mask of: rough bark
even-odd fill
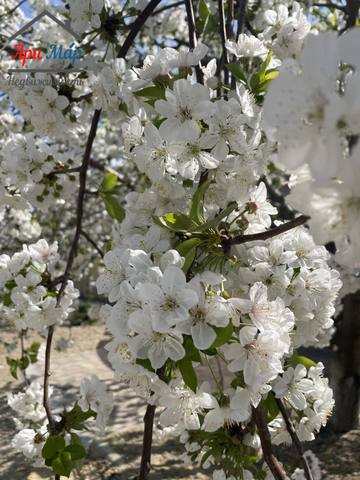
[[[333,343],[338,348],[331,365],[331,386],[334,390],[335,406],[333,415],[330,424],[333,429],[338,432],[346,432],[357,427],[358,425],[360,394],[360,290],[354,294],[347,295],[343,301],[344,308],[342,314]]]

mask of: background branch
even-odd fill
[[[193,9],[192,0],[185,0],[186,11],[187,15],[187,21],[188,25],[189,37],[190,49],[194,49],[197,45],[197,40],[195,26],[195,18]],[[200,63],[195,66],[195,70],[198,83],[203,84],[203,74],[201,68]]]
[[[304,471],[305,476],[307,480],[313,480],[313,476],[306,458],[303,451],[302,445],[296,433],[295,429],[286,409],[281,399],[274,397],[278,405],[280,411],[284,419],[287,430],[290,435],[292,442],[298,453],[300,459],[303,465]]]

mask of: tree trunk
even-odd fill
[[[338,349],[331,365],[331,386],[334,391],[335,404],[333,416],[330,425],[337,432],[346,432],[357,427],[359,422],[360,380],[360,290],[354,294],[350,294],[345,297],[343,301],[344,308],[342,314],[342,318],[338,325],[333,344],[337,345]]]

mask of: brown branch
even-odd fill
[[[301,225],[305,224],[310,217],[308,216],[302,215],[290,221],[279,226],[261,233],[245,235],[236,235],[232,237],[228,237],[223,240],[222,243],[223,248],[228,251],[232,246],[254,241],[264,241],[268,239],[286,232]]]
[[[99,162],[92,159],[91,159],[89,163],[90,166],[94,168],[104,172],[107,171],[116,175],[119,180],[127,186],[130,190],[135,191],[135,185],[124,177],[125,176],[121,174],[115,170],[108,166],[104,166]]]
[[[197,45],[197,40],[195,26],[195,19],[193,7],[192,0],[185,0],[185,4],[186,8],[187,18],[189,37],[190,49],[194,49]],[[203,73],[201,69],[200,62],[195,67],[196,76],[198,84],[203,84]]]
[[[78,173],[79,173],[81,169],[81,167],[76,167],[74,168],[62,169],[54,170],[48,174],[46,175],[49,176],[65,174]]]
[[[143,444],[141,462],[139,480],[147,480],[150,469],[151,451],[153,431],[154,416],[156,408],[156,405],[148,405],[144,417],[144,427]]]
[[[64,295],[76,253],[81,230],[81,226],[83,214],[83,207],[86,184],[86,176],[89,163],[91,150],[96,134],[97,128],[101,113],[101,110],[95,110],[87,143],[82,164],[80,168],[79,183],[80,183],[77,203],[76,226],[76,230],[70,251],[67,263],[59,292],[57,298],[56,309],[60,306],[61,300]],[[44,384],[44,391],[43,406],[44,406],[49,424],[50,436],[56,435],[56,431],[55,422],[50,408],[49,395],[50,360],[52,339],[54,331],[54,325],[49,327],[46,346],[45,361]]]
[[[302,445],[296,433],[295,429],[286,409],[281,399],[274,397],[277,403],[280,411],[284,419],[287,430],[292,440],[293,445],[296,449],[298,453],[300,459],[303,465],[304,471],[305,476],[307,480],[313,480],[312,473],[306,458],[303,451]]]
[[[55,421],[52,414],[50,406],[49,397],[49,378],[51,374],[50,371],[50,363],[51,347],[54,330],[54,325],[51,325],[48,330],[47,340],[46,345],[45,362],[44,375],[44,386],[43,405],[46,412],[47,417],[49,424],[49,430],[51,436],[56,435]]]
[[[348,15],[345,28],[342,32],[356,25],[356,19],[357,21],[360,5],[360,4],[359,0],[347,0],[345,9],[345,13]]]
[[[237,34],[236,38],[238,39],[239,35],[244,33],[246,24],[248,17],[247,11],[248,5],[248,0],[239,0],[239,9],[238,18],[237,23],[238,21],[237,28]]]
[[[151,0],[146,7],[140,14],[136,20],[134,21],[133,26],[117,55],[117,58],[125,58],[128,52],[128,51],[140,30],[144,25],[147,20],[161,1],[162,0]]]
[[[229,62],[229,55],[225,45],[226,43],[226,27],[225,20],[224,7],[223,0],[218,0],[219,18],[219,31],[222,43],[222,64],[224,68],[224,85],[228,85],[229,78],[229,74],[226,66]],[[219,74],[220,76],[220,71]]]
[[[234,0],[228,0],[227,18],[226,23],[226,33],[227,39],[231,39],[233,35],[233,31],[232,22],[234,18]]]
[[[271,436],[267,426],[266,420],[264,414],[262,407],[260,402],[259,407],[252,407],[252,417],[257,427],[258,432],[261,442],[263,453],[264,459],[275,479],[276,480],[286,480],[286,475],[279,463],[272,450],[271,441]]]
[[[102,251],[92,239],[88,236],[84,230],[81,230],[81,235],[88,240],[88,241],[97,251],[101,257],[102,258],[104,258],[104,253]]]

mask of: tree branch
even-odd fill
[[[88,236],[84,230],[81,230],[81,235],[88,240],[89,243],[93,245],[93,246],[97,251],[101,257],[102,258],[104,258],[104,253],[102,251],[92,239]]]
[[[237,245],[253,241],[263,241],[283,233],[301,225],[305,224],[310,217],[302,215],[290,221],[279,226],[261,233],[245,235],[236,235],[232,237],[228,237],[223,240],[222,243],[223,248],[228,252],[232,245]]]
[[[280,411],[284,419],[287,430],[291,437],[292,442],[298,453],[304,469],[304,473],[307,480],[313,480],[313,476],[306,458],[303,451],[302,445],[296,433],[295,429],[286,409],[281,399],[274,397],[278,405]]]
[[[225,20],[224,7],[223,0],[218,0],[219,18],[219,30],[221,38],[222,44],[222,64],[224,68],[224,84],[228,86],[229,80],[229,74],[226,66],[229,62],[229,56],[228,52],[226,48],[226,27]],[[220,77],[221,79],[221,72],[219,72]]]
[[[185,0],[185,3],[187,15],[187,21],[188,25],[189,37],[190,49],[194,49],[197,45],[197,40],[195,26],[195,19],[193,7],[192,0]],[[203,73],[201,69],[200,63],[195,66],[195,70],[198,83],[203,85]]]
[[[338,9],[344,12],[346,11],[346,7],[344,6],[338,5],[334,3],[331,2],[327,3],[316,3],[316,2],[312,4],[313,7],[328,8],[334,9]]]
[[[172,8],[175,8],[179,6],[184,5],[184,0],[182,0],[175,3],[169,5],[165,5],[165,6],[159,9],[154,11],[151,15],[152,16],[158,15],[157,14]]]
[[[81,169],[81,167],[77,167],[73,168],[63,169],[54,170],[47,175],[48,176],[59,175],[64,174],[79,173]]]
[[[248,0],[239,0],[239,9],[238,18],[237,23],[238,21],[237,28],[237,35],[236,39],[238,39],[239,35],[244,33],[247,20],[248,20],[247,10],[248,6]]]
[[[151,451],[153,431],[154,416],[156,408],[156,405],[152,405],[148,404],[144,418],[144,426],[143,445],[140,470],[139,480],[147,480],[150,469]]]
[[[269,432],[264,414],[262,407],[260,402],[259,407],[252,407],[252,412],[254,421],[257,427],[258,432],[261,442],[262,449],[263,451],[264,459],[275,479],[276,480],[286,480],[286,475],[284,471],[280,465],[277,459],[273,453],[271,443],[271,437]]]
[[[345,31],[352,27],[356,26],[356,21],[358,17],[359,7],[360,9],[360,4],[359,0],[347,0],[345,9],[345,13],[348,15],[346,23],[346,25],[343,31]]]
[[[101,110],[95,110],[82,164],[80,168],[79,182],[80,184],[77,205],[76,226],[76,230],[61,285],[57,298],[56,309],[60,306],[61,300],[65,292],[68,281],[77,250],[78,241],[80,236],[83,213],[83,204],[86,185],[86,176],[92,147],[96,134],[97,128],[101,113]],[[44,392],[43,403],[47,416],[51,436],[56,435],[55,422],[50,408],[49,397],[49,389],[50,365],[51,347],[54,330],[54,325],[49,326],[46,346],[45,361],[44,384]]]
[[[226,35],[227,39],[231,39],[233,35],[233,31],[232,22],[234,18],[234,0],[228,0],[227,18],[226,21]]]
[[[132,44],[140,30],[144,25],[147,20],[161,1],[162,0],[151,0],[146,7],[140,14],[136,20],[134,21],[133,26],[117,55],[117,58],[125,58]]]

